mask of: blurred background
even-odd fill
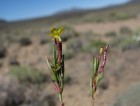
[[[53,43],[50,36],[46,36],[49,34],[52,27],[58,28],[64,25],[65,30],[61,37],[63,41],[63,51],[65,55],[65,87],[63,95],[66,106],[91,106],[91,100],[89,92],[89,78],[92,67],[92,60],[93,56],[97,56],[99,52],[99,48],[109,44],[110,46],[107,58],[107,63],[105,69],[105,73],[104,78],[101,82],[96,93],[95,106],[140,106],[139,98],[140,98],[140,47],[140,0],[39,0],[0,0],[0,106],[60,106],[60,105],[52,87],[51,80],[47,66],[45,56],[51,56]]]

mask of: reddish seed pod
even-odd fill
[[[104,49],[103,56],[103,61],[99,71],[99,73],[102,73],[104,70],[104,66],[105,68],[107,54],[109,46],[108,44]]]

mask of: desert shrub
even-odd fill
[[[66,76],[64,79],[64,83],[66,84],[70,84],[72,80],[73,79],[69,76]]]
[[[76,40],[72,40],[67,43],[67,48],[68,50],[72,50],[74,52],[79,52],[81,50],[82,46],[83,45],[81,40],[77,39]]]
[[[129,28],[124,26],[120,28],[120,33],[122,34],[126,34],[131,35],[132,34],[132,30]]]
[[[25,94],[24,96],[25,91],[25,87],[20,85],[20,84],[16,78],[7,76],[5,76],[5,75],[0,78],[1,79],[0,84],[0,106],[18,106],[20,105],[24,102],[25,98]]]
[[[104,47],[106,44],[106,42],[99,40],[96,40],[89,42],[89,44],[82,49],[84,53],[85,52],[90,52],[95,53],[96,49],[100,47]]]
[[[139,41],[138,41],[135,39],[134,39],[133,35],[132,37],[126,38],[125,38],[122,40],[121,41],[119,45],[122,49],[124,51],[128,50],[132,50],[133,49],[134,50],[135,48],[135,50],[139,48],[140,44]]]
[[[127,92],[125,92],[117,98],[114,102],[114,103],[111,104],[111,106],[139,106],[140,104],[139,97],[140,99],[140,85],[136,85],[132,87],[127,90],[125,91]]]
[[[49,42],[47,39],[43,38],[41,39],[40,40],[40,44],[43,45]]]
[[[83,21],[81,22],[86,22],[84,23],[88,22],[101,23],[105,21],[106,20],[100,17],[90,16],[87,17],[84,17]]]
[[[110,31],[111,32],[108,32],[104,35],[108,37],[113,37],[117,36],[117,33],[114,31]]]
[[[135,17],[135,15],[122,12],[113,12],[109,14],[110,16],[111,17],[117,20],[123,20],[128,19],[134,17]]]
[[[92,31],[93,30],[90,30],[86,32],[83,34],[86,36],[93,36],[94,35]]]
[[[134,35],[139,36],[140,34],[140,28],[138,28],[134,33]]]
[[[125,13],[121,13],[123,14],[119,14],[117,18],[123,20],[128,19],[136,16]]]
[[[130,45],[135,43],[135,40],[131,37],[127,38],[124,38],[120,43],[121,46],[125,46]]]
[[[120,43],[123,39],[119,37],[117,37],[110,42],[111,47],[117,47],[121,44]]]
[[[0,46],[0,58],[4,58],[6,55],[7,51],[5,46],[1,45]]]
[[[10,34],[4,33],[1,38],[2,43],[4,41],[11,43],[15,42],[15,40],[16,38],[12,36],[14,35]],[[2,42],[2,40],[3,40],[3,41]]]
[[[140,39],[136,37],[138,36],[129,36],[131,37],[125,36],[127,37],[120,37],[115,39],[111,42],[111,46],[114,47],[118,47],[122,49],[123,51],[128,50],[132,49],[130,50],[134,49],[132,50],[136,49],[135,50],[139,48],[140,44],[139,40],[137,39]]]
[[[81,51],[82,51],[83,46],[83,42],[79,39],[72,39],[68,41],[66,45],[66,49],[65,51],[64,49],[65,59],[69,59],[74,57],[76,54],[74,53],[78,52],[77,53]]]
[[[78,36],[78,34],[72,27],[68,26],[67,27],[66,25],[65,30],[62,36],[62,41],[64,42],[70,39],[70,38]]]
[[[103,89],[101,90],[106,90],[109,86],[109,82],[107,78],[102,78],[104,79],[100,81],[102,82],[99,83],[99,88]]]
[[[25,37],[24,38],[20,38],[19,42],[21,46],[27,46],[31,44],[33,42],[29,39],[31,38]]]
[[[65,54],[65,59],[67,60],[73,58],[75,55],[75,53],[71,51],[66,51]]]
[[[76,21],[81,21],[81,23],[87,23],[88,21],[88,23],[92,22],[99,23],[104,22],[106,20],[104,18],[99,16],[100,15],[96,16],[92,14],[90,14],[88,15],[80,18],[82,19]]]
[[[102,19],[98,19],[94,21],[97,23],[101,23],[105,21]]]
[[[64,49],[65,59],[69,59],[73,58],[76,54],[74,53],[77,53],[81,51],[83,47],[83,44],[81,40],[77,39],[73,39],[69,40],[66,44],[66,48],[65,51]],[[74,43],[73,44],[73,42],[74,42]]]
[[[10,56],[9,63],[11,65],[20,65],[20,63],[18,61],[16,56],[12,56],[11,58]]]
[[[14,76],[18,78],[20,82],[27,83],[40,84],[44,82],[46,82],[47,78],[47,76],[39,71],[39,70],[29,67],[13,66],[15,67],[12,67],[9,73],[9,74]]]
[[[101,37],[101,34],[93,32],[93,30],[89,30],[85,32],[80,35],[84,35],[82,36],[85,41],[84,40],[84,47],[86,44],[85,43],[88,42],[88,43],[93,39],[95,39],[99,37],[100,35]],[[81,39],[82,39],[82,38],[81,37]],[[87,40],[87,41],[86,42],[86,40]]]
[[[95,40],[97,41],[92,41],[90,45],[90,47],[96,47],[94,48],[104,47],[106,44],[107,46],[106,42],[99,40]]]
[[[109,13],[109,16],[114,17],[116,16],[116,12],[113,12]]]
[[[56,106],[56,103],[54,95],[52,95],[45,91],[43,87],[38,88],[38,86],[34,85],[29,85],[31,86],[23,85],[25,84],[19,82],[19,80],[15,77],[7,75],[2,75],[4,76],[0,76],[0,106]]]

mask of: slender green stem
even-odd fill
[[[64,106],[63,100],[62,93],[59,93],[58,96],[61,103],[61,106]]]

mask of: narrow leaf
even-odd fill
[[[98,72],[99,63],[98,58],[95,57],[94,62],[94,76],[96,76]]]
[[[104,75],[105,74],[101,73],[97,76],[97,84],[101,81]]]

